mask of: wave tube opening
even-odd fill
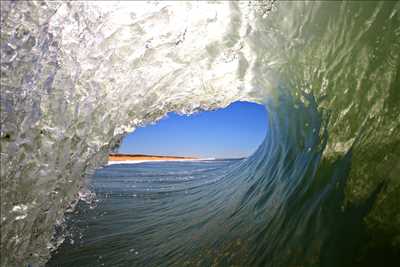
[[[81,193],[85,200],[77,204],[77,208],[66,213],[66,227],[63,232],[63,242],[53,254],[46,266],[70,266],[113,265],[123,257],[123,266],[176,264],[176,258],[165,259],[162,255],[167,254],[176,243],[184,242],[188,236],[198,236],[191,241],[190,251],[179,247],[180,254],[192,255],[195,245],[212,247],[206,237],[212,232],[222,232],[216,228],[212,214],[217,209],[225,209],[219,202],[224,199],[228,201],[232,197],[223,193],[217,203],[212,200],[216,191],[224,191],[227,185],[222,179],[229,179],[228,185],[233,182],[234,177],[225,177],[228,171],[245,159],[246,153],[253,153],[266,133],[266,115],[264,106],[252,103],[234,102],[226,108],[214,111],[197,113],[190,116],[182,116],[171,114],[154,124],[139,128],[133,133],[125,137],[117,151],[124,154],[112,154],[108,167],[97,170],[91,179],[88,186],[91,192]],[[203,158],[168,159],[158,158],[152,161],[141,160],[142,155],[193,156],[190,152]],[[132,151],[141,155],[137,161],[131,156],[131,160],[123,161],[116,160],[123,155],[133,155]],[[116,246],[110,254],[102,248]]]
[[[201,111],[191,115],[187,116],[174,113],[168,113],[164,118],[157,122],[141,127],[124,137],[118,148],[114,149],[115,153],[152,155],[193,157],[199,159],[205,159],[244,158],[253,154],[264,138],[267,131],[266,127],[267,123],[267,115],[264,106],[253,103],[240,101],[236,101],[225,108],[211,111]]]

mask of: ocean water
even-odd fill
[[[73,261],[75,256],[85,264],[92,260],[89,250],[110,266],[122,266],[124,258],[140,266],[152,265],[179,266],[397,266],[400,258],[400,1],[282,1],[188,2],[24,1],[1,1],[1,71],[0,120],[1,266],[40,266]],[[268,112],[268,131],[264,141],[251,157],[231,164],[203,162],[192,180],[154,184],[154,178],[168,176],[168,169],[182,178],[199,167],[167,163],[158,169],[147,165],[135,165],[138,174],[148,175],[142,185],[158,192],[146,200],[130,195],[113,196],[109,203],[121,207],[106,214],[97,213],[108,207],[107,201],[99,201],[96,209],[85,208],[80,198],[95,204],[88,183],[93,171],[105,165],[109,152],[117,148],[125,134],[160,119],[169,112],[184,114],[221,108],[240,100],[263,104]],[[68,220],[75,220],[76,231],[90,220],[92,226],[77,244],[88,245],[86,253],[84,246],[63,244],[69,235]],[[99,170],[92,182],[98,198],[102,200],[101,174],[119,167],[113,166]],[[144,216],[138,218],[122,206],[135,205]],[[104,191],[120,188],[120,183],[103,186]],[[113,234],[123,236],[108,243],[101,243]],[[86,214],[68,214],[74,207]],[[110,220],[108,228],[98,229],[106,220]],[[134,246],[125,236],[142,243]],[[95,237],[93,230],[108,234]],[[222,164],[210,171],[213,164]],[[60,244],[59,254],[54,254]]]
[[[231,168],[240,160],[213,160],[194,162],[160,162],[110,165],[97,171],[91,179],[92,192],[96,194],[95,203],[81,201],[73,212],[67,215],[68,234],[64,242],[53,255],[46,266],[176,266],[192,265],[199,260],[200,253],[213,253],[215,241],[222,242],[220,234],[225,233],[227,241],[234,237],[233,233],[229,234],[222,215],[227,212],[222,210],[220,201],[215,196],[220,193],[226,192],[224,177],[227,168]],[[212,260],[209,256],[198,262],[205,266],[210,265]],[[219,214],[219,223],[215,222],[213,218],[215,214]],[[196,256],[195,260],[190,255]]]

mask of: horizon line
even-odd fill
[[[191,156],[184,156],[166,155],[162,155],[146,154],[142,154],[122,153],[118,153],[112,152],[108,154],[110,155],[108,156],[121,157],[125,156],[138,157],[149,157],[170,158],[174,157],[172,158],[193,159],[201,159],[205,157]],[[219,159],[243,159],[248,158],[245,156],[241,156],[243,157],[231,157],[223,158],[211,157],[207,157],[205,158],[210,158],[218,160]]]

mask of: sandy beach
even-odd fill
[[[112,164],[131,163],[136,163],[152,161],[185,161],[202,160],[199,158],[193,157],[171,156],[148,155],[138,154],[110,154],[108,160],[108,164]]]

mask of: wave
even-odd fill
[[[9,1],[1,4],[1,241],[1,266],[42,265],[48,260],[49,254],[60,242],[54,234],[63,222],[64,213],[78,197],[79,190],[85,186],[85,178],[96,168],[106,163],[108,152],[118,146],[124,135],[138,127],[157,121],[169,112],[188,114],[202,110],[222,108],[237,100],[249,101],[264,104],[268,112],[269,133],[255,154],[227,170],[222,180],[235,198],[227,198],[223,205],[231,218],[246,218],[246,225],[240,227],[248,236],[250,252],[241,260],[248,266],[324,266],[369,265],[396,260],[400,254],[400,179],[400,96],[399,92],[400,48],[400,4],[396,2],[263,2],[183,3],[45,2]],[[227,229],[233,233],[238,225],[227,224]]]

